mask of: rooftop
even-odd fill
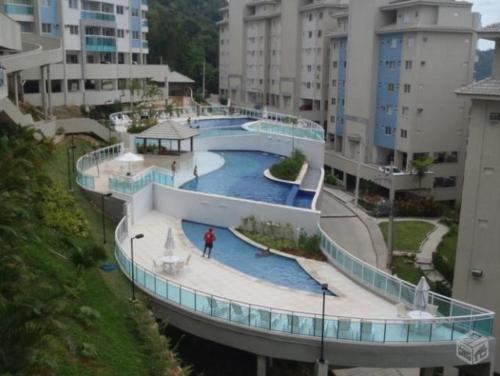
[[[152,127],[141,133],[136,136],[142,138],[154,139],[171,140],[183,140],[200,135],[198,131],[178,122],[174,121],[167,120],[157,125]]]
[[[461,95],[481,96],[485,96],[491,99],[500,100],[500,80],[491,77],[471,84],[461,88],[455,91],[456,94]]]

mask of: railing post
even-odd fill
[[[387,320],[385,320],[384,323],[384,328],[383,343],[387,342],[386,341],[386,337],[387,327]]]

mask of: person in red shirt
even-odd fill
[[[205,233],[204,237],[205,245],[202,258],[203,257],[204,257],[207,250],[208,250],[208,253],[207,258],[211,258],[210,257],[214,242],[215,242],[216,238],[215,234],[212,228],[209,228],[207,232]]]

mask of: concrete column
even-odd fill
[[[44,118],[46,119],[48,118],[47,107],[46,89],[45,78],[45,66],[41,66],[40,69],[40,74],[41,78],[40,83],[40,88],[42,96],[42,106],[44,114]]]
[[[19,94],[18,90],[19,86],[19,79],[18,81],[19,73],[14,71],[13,76],[14,94],[15,104],[18,109],[19,107]]]
[[[51,80],[50,69],[50,65],[47,65],[47,74],[48,92],[48,113],[51,118],[52,116],[52,95]]]
[[[322,362],[318,360],[315,364],[315,370],[314,375],[317,376],[328,376],[329,372],[329,363],[325,360]]]
[[[257,355],[257,376],[266,376],[267,366],[266,361],[266,357],[264,356]]]
[[[420,376],[433,376],[434,370],[434,368],[421,368],[420,371]]]

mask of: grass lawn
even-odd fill
[[[80,297],[81,304],[87,305],[99,311],[101,318],[91,330],[75,325],[69,330],[80,341],[92,344],[96,349],[97,355],[96,359],[86,363],[61,354],[60,366],[63,374],[72,375],[152,375],[151,351],[143,340],[138,334],[138,326],[132,315],[133,309],[129,301],[131,285],[119,270],[109,273],[93,268],[84,274],[83,279],[84,288]],[[57,146],[52,157],[46,162],[45,169],[55,182],[64,187],[68,186],[66,150],[70,143],[66,141]],[[85,213],[89,222],[94,239],[98,243],[102,243],[101,214],[92,207],[76,184],[73,177],[73,194],[78,204]],[[108,261],[116,263],[113,256],[114,246],[114,231],[116,224],[108,220],[106,225],[108,242],[105,248]],[[91,149],[90,142],[83,140],[75,139],[76,149],[75,161],[80,156]]]
[[[420,221],[394,221],[394,250],[399,251],[405,251],[418,252],[422,243],[425,239],[428,233],[434,230],[435,226],[431,223]],[[388,222],[381,222],[379,226],[383,234],[386,244],[388,241]]]
[[[414,265],[413,261],[406,257],[393,257],[393,270],[395,275],[396,273],[399,278],[414,284],[417,284],[422,276],[425,275],[419,267]]]

